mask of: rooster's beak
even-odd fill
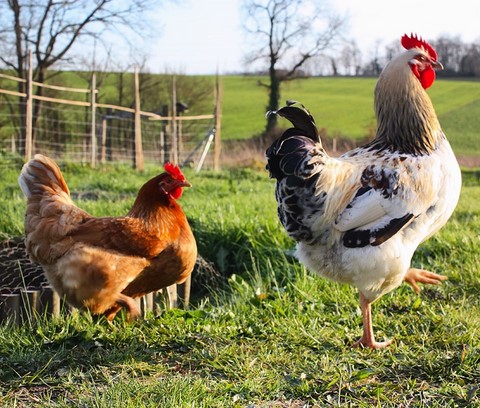
[[[179,183],[179,187],[192,187],[191,183],[186,180],[183,181]]]
[[[443,70],[444,68],[442,64],[440,62],[436,61],[432,61],[432,67],[435,69],[439,70]]]

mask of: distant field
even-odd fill
[[[359,140],[370,134],[375,129],[375,121],[373,109],[373,92],[376,80],[372,78],[311,78],[289,82],[282,88],[282,100],[295,99],[306,105],[315,117],[319,128],[325,128],[329,137],[342,136]],[[457,154],[480,155],[480,82],[449,80],[437,80],[435,84],[428,90],[444,130]],[[264,117],[266,108],[267,96],[266,89],[257,85],[259,77],[224,76],[223,81],[224,94],[223,105],[222,136],[226,139],[246,139],[261,132],[265,123]]]

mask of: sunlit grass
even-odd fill
[[[228,281],[222,289],[210,288],[210,294],[195,300],[189,311],[176,309],[132,323],[119,317],[113,325],[84,313],[64,314],[58,319],[41,318],[31,324],[20,327],[0,326],[0,405],[28,407],[160,407],[319,407],[480,406],[480,348],[480,279],[479,275],[480,181],[478,170],[465,171],[461,200],[452,220],[435,236],[420,247],[413,260],[414,264],[450,277],[443,285],[424,289],[419,297],[406,285],[381,298],[373,307],[373,322],[378,337],[394,338],[394,344],[388,349],[375,351],[349,348],[361,333],[361,316],[358,306],[358,294],[354,288],[330,282],[306,271],[290,254],[293,245],[277,221],[272,182],[265,173],[248,170],[196,173],[187,169],[185,173],[194,186],[186,190],[180,202],[191,222],[202,256],[214,262]],[[101,168],[94,171],[82,166],[66,166],[65,177],[73,193],[96,193],[88,196],[79,195],[78,204],[95,215],[123,215],[132,203],[141,184],[159,170],[152,167],[141,175],[127,168]],[[11,208],[8,220],[3,219],[0,230],[7,235],[16,235],[22,229],[24,200],[16,186],[16,172],[0,175],[4,193],[0,198],[1,208]]]
[[[311,111],[316,120],[318,127],[324,129],[329,137],[343,137],[360,140],[373,136],[375,128],[375,119],[373,107],[373,97],[376,78],[342,78],[322,77],[318,78],[300,79],[286,82],[281,89],[281,104],[288,99],[300,101]],[[438,79],[428,91],[444,131],[451,143],[455,152],[459,154],[473,155],[480,153],[480,127],[478,123],[480,104],[480,82]],[[224,89],[224,98],[222,119],[222,134],[225,139],[246,139],[264,131],[267,96],[265,88],[258,85],[258,81],[266,78],[252,77],[228,76],[222,78]],[[283,126],[289,126],[288,121],[282,121]]]

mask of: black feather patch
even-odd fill
[[[294,127],[300,130],[302,134],[309,137],[316,142],[320,142],[317,129],[314,118],[304,106],[300,104],[301,107],[293,106],[291,104],[281,108],[273,113],[283,117],[290,121]]]
[[[356,197],[365,193],[370,188],[380,191],[385,198],[388,198],[397,193],[399,180],[399,175],[398,171],[374,165],[369,165],[363,171],[361,177],[361,182],[362,186],[357,193]]]
[[[277,180],[275,193],[278,206],[278,216],[288,235],[297,241],[303,241],[312,243],[319,238],[313,234],[311,227],[317,217],[323,215],[326,192],[316,192],[317,186],[322,167],[327,157],[320,141],[314,119],[303,106],[292,106],[296,102],[287,102],[287,106],[268,114],[277,114],[289,120],[294,127],[287,130],[266,150],[267,168],[271,177]]]
[[[392,219],[388,225],[376,230],[362,230],[356,229],[347,231],[344,235],[343,240],[344,246],[350,248],[361,248],[368,245],[377,246],[385,242],[399,231],[412,220],[414,214],[407,214],[400,218]]]
[[[280,180],[286,175],[290,174],[294,174],[298,167],[311,150],[315,148],[315,143],[309,137],[298,135],[292,136],[290,130],[298,131],[298,129],[289,129],[267,149],[266,153],[267,161],[267,169],[270,173],[271,177]]]
[[[364,186],[360,188],[359,188],[356,193],[354,197],[355,198],[359,197],[366,193],[372,189],[372,187],[368,186]]]

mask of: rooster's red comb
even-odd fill
[[[170,162],[167,162],[164,166],[165,171],[169,173],[172,177],[180,181],[184,181],[185,177],[178,166]]]
[[[412,33],[410,36],[406,34],[401,37],[401,43],[404,48],[408,50],[414,48],[423,48],[435,62],[437,59],[437,54],[433,47],[426,41],[416,35]]]

